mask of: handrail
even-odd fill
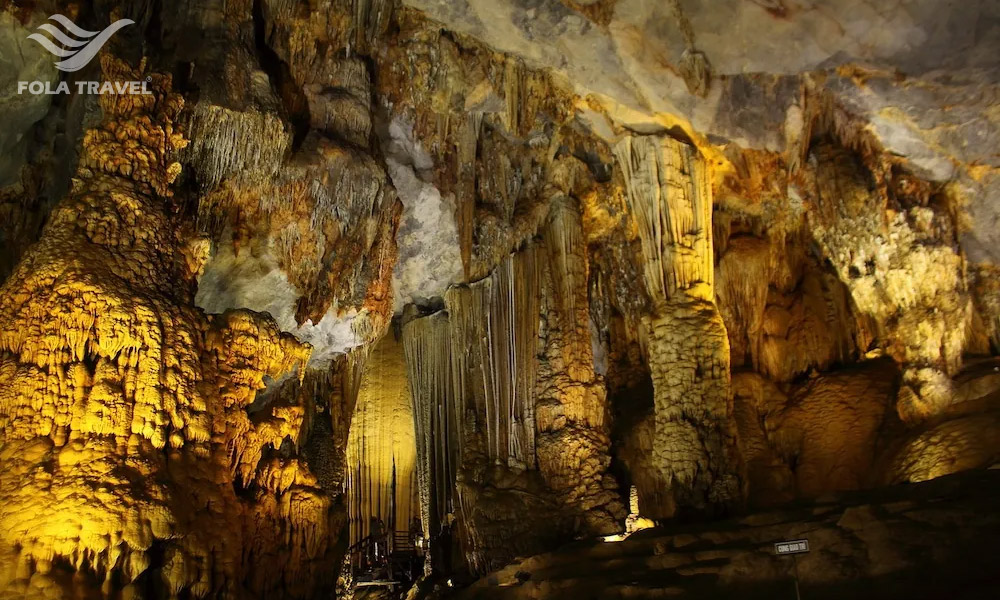
[[[360,548],[364,545],[369,544],[377,538],[373,534],[363,538],[354,544],[348,547],[347,552],[351,553]],[[383,536],[378,537],[385,537],[385,533]]]
[[[408,573],[403,577],[413,579],[418,558],[417,548],[412,539],[409,531],[391,531],[377,535],[371,534],[348,547],[347,554],[352,574],[374,576],[380,581],[394,579],[394,574]]]

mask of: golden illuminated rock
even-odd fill
[[[349,495],[350,519],[350,540],[352,544],[373,533],[370,528],[373,519],[381,521],[388,530],[408,531],[413,517],[416,493],[429,488],[418,484],[417,452],[414,414],[402,345],[389,333],[373,347],[365,361],[347,448],[348,473],[345,486]]]
[[[953,246],[955,225],[942,206],[943,198],[931,197],[926,185],[905,175],[885,174],[887,180],[871,192],[856,158],[846,152],[819,147],[814,190],[810,190],[810,200],[815,206],[808,219],[814,235],[849,290],[858,310],[873,317],[887,346],[887,352],[906,367],[898,408],[901,417],[910,421],[937,414],[951,402],[948,376],[955,373],[961,364],[972,306],[962,259]],[[890,206],[890,193],[896,204]]]
[[[73,192],[55,209],[39,243],[30,250],[0,291],[0,433],[4,468],[0,478],[0,562],[15,568],[0,570],[0,590],[21,597],[80,597],[97,591],[135,595],[147,584],[194,597],[237,597],[249,589],[265,590],[249,574],[258,569],[257,544],[269,537],[283,542],[266,550],[283,558],[271,573],[280,573],[273,597],[311,591],[314,578],[299,570],[325,551],[328,501],[305,468],[294,460],[258,463],[262,455],[297,437],[302,409],[279,406],[265,411],[264,419],[252,419],[246,410],[268,377],[303,369],[311,350],[279,331],[270,316],[235,311],[210,320],[192,306],[194,269],[183,241],[189,230],[178,225],[170,185],[180,170],[172,155],[187,142],[173,127],[183,103],[166,77],[152,73],[153,95],[128,98],[101,96],[104,123],[88,133]],[[107,79],[135,79],[145,74],[107,57],[102,62]],[[259,491],[256,498],[237,495],[253,482]]]

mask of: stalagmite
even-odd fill
[[[308,596],[321,587],[325,576],[314,571],[315,561],[325,554],[329,501],[294,454],[303,410],[295,405],[274,406],[251,418],[247,411],[266,376],[274,378],[303,370],[311,350],[280,331],[269,316],[237,310],[209,318],[193,307],[194,279],[204,258],[199,241],[175,244],[192,233],[177,221],[177,201],[169,187],[181,169],[171,158],[186,142],[173,125],[183,104],[167,77],[150,74],[152,96],[101,96],[104,122],[88,132],[73,191],[56,208],[41,239],[0,290],[0,437],[4,468],[0,476],[0,563],[23,565],[17,573],[1,572],[0,591],[24,598],[49,597],[48,589],[79,598],[100,590],[106,597],[157,581],[170,593],[197,598],[252,594]],[[145,75],[107,56],[101,61],[108,80],[131,80]],[[52,561],[73,566],[73,570],[48,568]],[[236,494],[252,487],[258,490],[255,498]],[[280,545],[255,546],[270,538],[282,540]],[[283,458],[273,454],[293,442]]]
[[[644,282],[654,303],[653,316],[646,326],[651,330],[649,353],[655,393],[655,432],[653,448],[655,461],[680,503],[704,509],[708,505],[726,505],[740,501],[739,463],[736,454],[729,379],[730,354],[727,332],[714,302],[714,253],[712,243],[712,198],[706,165],[695,148],[666,136],[634,136],[623,139],[614,149],[626,182],[629,204],[638,226],[645,261]]]
[[[997,37],[989,3],[904,2],[904,10],[857,1],[840,15],[778,0],[695,2],[688,0],[193,0],[0,0],[0,600],[295,600],[373,598],[737,597],[789,590],[794,570],[808,595],[946,597],[956,589],[993,598],[989,541],[1000,528],[992,497],[1000,481],[1000,187]],[[808,538],[813,550],[796,558],[773,556],[774,541]],[[99,48],[84,69],[61,72],[51,49],[77,63]],[[943,573],[948,587],[921,589],[920,574]]]

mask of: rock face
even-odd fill
[[[29,23],[20,22],[17,15],[4,11],[0,16],[0,28],[4,32],[0,46],[3,58],[2,82],[3,96],[0,101],[5,108],[0,125],[0,151],[2,155],[0,187],[18,184],[20,177],[20,171],[27,158],[26,154],[32,126],[43,118],[49,109],[52,98],[44,94],[37,95],[19,92],[18,81],[52,83],[57,80],[57,71],[44,49],[27,38],[38,23],[32,23],[37,14],[29,13]]]
[[[1000,271],[997,266],[997,90],[1000,13],[994,3],[755,1],[526,0],[236,0],[12,3],[0,0],[0,566],[0,597],[314,598],[350,584],[360,556],[378,520],[400,540],[418,532],[426,544],[423,585],[476,577],[573,540],[631,533],[653,520],[668,527],[847,492],[930,480],[1000,462]],[[928,486],[952,505],[830,504],[671,535],[638,533],[625,542],[520,564],[504,594],[541,598],[607,581],[623,596],[666,585],[668,593],[777,593],[788,570],[757,547],[813,528],[828,549],[803,560],[803,581],[834,597],[855,577],[892,583],[899,569],[923,569],[912,522],[927,518],[935,548],[947,546],[943,520],[994,528],[977,497]],[[94,32],[123,17],[135,22],[110,38],[88,68],[66,75],[29,35],[57,13]],[[132,80],[148,77],[153,95],[18,95],[16,81]],[[580,558],[593,574],[579,581],[565,562]],[[884,543],[899,534],[903,551]]]
[[[580,542],[558,551],[519,561],[476,582],[456,597],[485,599],[602,598],[731,598],[735,594],[748,597],[789,597],[795,594],[795,579],[803,598],[858,598],[905,597],[927,599],[944,597],[969,598],[989,597],[998,585],[989,567],[990,535],[1000,527],[990,499],[1000,482],[996,471],[951,476],[932,482],[885,489],[875,494],[844,495],[710,525],[645,530],[618,543]],[[807,539],[810,551],[795,557],[774,555],[776,542]],[[940,577],[943,568],[956,577]]]
[[[172,91],[170,78],[152,74],[154,94],[137,100],[103,96],[104,123],[88,132],[74,190],[55,208],[41,238],[3,286],[0,315],[5,333],[0,343],[2,449],[4,464],[0,588],[22,597],[83,596],[97,591],[141,594],[146,587],[162,587],[199,596],[240,594],[243,588],[266,594],[287,589],[310,594],[320,577],[310,571],[309,561],[326,555],[330,500],[296,456],[273,454],[300,426],[303,414],[300,407],[277,405],[251,419],[246,411],[264,378],[304,368],[310,349],[279,331],[270,316],[235,311],[210,319],[192,307],[194,278],[205,259],[205,241],[194,237],[170,215],[174,202],[170,186],[181,170],[173,157],[187,142],[174,128],[184,101]],[[103,71],[108,80],[132,80],[143,75],[106,58]],[[264,576],[251,566],[273,558],[277,579]],[[288,540],[280,552],[267,543],[274,538]]]

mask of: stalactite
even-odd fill
[[[185,129],[192,142],[185,151],[185,159],[199,164],[204,188],[210,189],[229,177],[236,175],[261,179],[276,175],[286,152],[292,143],[291,134],[286,132],[283,120],[274,113],[254,110],[241,112],[206,103],[197,103],[188,118]]]
[[[712,200],[709,169],[695,148],[666,136],[632,136],[621,141],[614,149],[625,178],[630,209],[637,223],[645,262],[644,279],[653,303],[653,315],[648,324],[651,334],[649,353],[655,393],[655,431],[653,449],[656,463],[680,503],[701,507],[740,502],[739,461],[736,452],[729,378],[730,351],[727,332],[714,301],[714,251],[712,241]]]
[[[713,301],[714,275],[712,237],[712,200],[709,175],[704,161],[694,148],[668,137],[646,136],[632,136],[624,139],[614,148],[626,182],[629,204],[639,229],[645,261],[644,277],[648,291],[659,303],[668,300],[680,292],[689,297]]]
[[[373,343],[386,328],[392,314],[392,295],[389,291],[396,254],[396,235],[402,208],[380,160],[372,152],[371,77],[367,61],[332,50],[356,34],[365,47],[385,30],[396,2],[384,0],[359,0],[331,6],[320,23],[284,2],[262,7],[259,24],[266,29],[267,44],[283,67],[281,74],[270,73],[271,81],[261,72],[236,78],[241,83],[203,93],[190,112],[189,125],[199,137],[184,157],[205,194],[199,199],[199,223],[214,236],[215,247],[231,243],[237,251],[229,270],[234,270],[262,256],[273,258],[296,292],[295,329],[300,331],[310,319],[315,327],[341,320],[372,320],[375,334],[357,343]],[[240,66],[252,67],[242,36],[233,36],[226,59]],[[231,305],[260,308],[233,285]],[[320,42],[300,35],[305,29],[325,34]],[[237,250],[248,245],[252,255],[244,259]],[[226,5],[231,13],[241,13],[237,4]],[[225,253],[217,252],[221,267],[226,264]],[[195,75],[198,85],[210,86]]]
[[[484,430],[487,425],[485,400],[488,374],[484,372],[487,367],[484,358],[489,356],[489,339],[487,327],[490,311],[490,299],[492,295],[492,279],[486,279],[469,285],[453,286],[446,291],[445,302],[449,319],[451,335],[453,387],[457,398],[472,408],[467,426],[471,430]]]
[[[462,122],[458,137],[458,148],[456,154],[456,222],[459,233],[460,247],[464,272],[466,279],[470,277],[472,268],[471,264],[475,229],[476,185],[475,181],[477,152],[479,144],[479,135],[483,119],[483,112],[474,112],[468,114]]]
[[[849,289],[824,265],[808,227],[804,208],[771,180],[786,176],[769,155],[742,153],[737,164],[741,179],[751,182],[735,190],[723,186],[724,198],[766,195],[760,206],[746,207],[724,199],[725,208],[715,210],[714,240],[717,254],[716,299],[729,334],[733,372],[748,366],[776,381],[787,382],[814,369],[824,371],[836,365],[849,363],[869,352],[876,331],[869,316],[853,308]]]
[[[403,327],[403,340],[413,402],[413,410],[417,440],[418,466],[422,520],[425,535],[430,539],[438,534],[438,529],[453,510],[453,494],[461,451],[461,442],[463,435],[463,410],[455,393],[452,366],[451,338],[448,315],[441,311],[430,316],[413,320]]]
[[[798,282],[795,288],[786,292],[770,291],[757,342],[759,349],[755,364],[762,373],[778,381],[787,381],[812,369],[826,369],[837,363],[845,363],[865,353],[872,344],[874,329],[871,319],[854,312],[847,288],[832,274],[824,272],[816,265],[811,265]]]
[[[355,543],[372,533],[370,528],[373,519],[381,521],[386,531],[408,531],[412,517],[413,496],[421,487],[417,485],[417,459],[413,412],[402,345],[390,334],[378,342],[365,360],[359,383],[351,374],[360,370],[349,366],[344,373],[344,387],[357,385],[357,402],[351,424],[347,450],[348,471],[344,486],[348,501],[351,543]]]
[[[491,421],[487,418],[486,399],[489,346],[488,325],[492,292],[492,280],[488,278],[470,285],[454,286],[446,291],[445,297],[450,333],[452,386],[456,404],[463,412],[463,430],[459,435],[461,441],[478,434],[487,460],[497,456],[489,450],[495,447],[489,430]],[[478,486],[456,486],[459,522],[463,535],[462,540],[471,569],[482,569],[489,544],[476,517],[472,490],[478,491]],[[463,452],[459,456],[459,470],[467,470],[472,459]]]
[[[522,119],[522,113],[524,109],[523,94],[524,82],[523,67],[519,61],[509,57],[504,63],[504,71],[503,78],[504,86],[505,112],[503,113],[504,123],[508,131],[517,134],[521,133]]]
[[[564,361],[570,378],[579,382],[588,383],[594,379],[594,364],[590,325],[588,294],[589,268],[579,209],[571,198],[562,196],[551,200],[550,216],[545,235],[550,267],[549,272],[554,283],[553,298],[558,307],[559,320],[563,330],[560,342]],[[569,417],[595,427],[604,426],[605,405],[594,407],[572,407]]]
[[[375,48],[378,40],[385,31],[391,22],[391,16],[396,4],[395,0],[353,0],[354,14],[355,44],[359,49],[371,49]]]
[[[525,468],[534,464],[534,443],[535,421],[534,394],[539,305],[537,262],[534,246],[529,247],[506,258],[490,277],[467,286],[454,287],[446,293],[446,307],[454,323],[454,343],[461,348],[473,348],[482,365],[478,371],[483,381],[466,381],[465,385],[478,386],[471,394],[484,418],[490,458],[503,464]],[[462,397],[467,397],[468,391],[461,390]]]
[[[490,276],[469,285],[452,286],[445,294],[446,311],[408,323],[403,330],[415,399],[427,425],[424,444],[429,482],[428,505],[432,496],[438,498],[430,516],[432,524],[452,513],[458,522],[452,530],[458,532],[472,569],[485,569],[517,547],[537,548],[538,541],[566,528],[564,520],[553,518],[554,504],[536,469],[535,383],[537,370],[540,259],[533,245],[504,259]],[[524,503],[538,508],[527,520],[521,513]],[[539,531],[535,519],[545,522],[545,531]]]
[[[500,457],[506,456],[508,466],[526,467],[534,464],[534,434],[535,430],[534,393],[539,304],[538,280],[534,247],[530,246],[504,261],[493,275],[494,284],[489,325],[490,329],[493,387],[489,397],[496,406],[497,417],[504,424],[497,428],[500,441],[497,448]],[[505,431],[508,435],[501,437],[498,431]]]
[[[580,214],[572,199],[561,196],[551,200],[549,227],[545,237],[552,266],[551,272],[555,285],[555,299],[558,304],[566,325],[581,325],[574,322],[581,316],[577,312],[578,299],[581,295],[580,287],[588,281],[588,273]],[[580,337],[573,335],[570,342],[575,342]],[[574,354],[583,349],[571,348]],[[583,350],[583,356],[589,351]]]

